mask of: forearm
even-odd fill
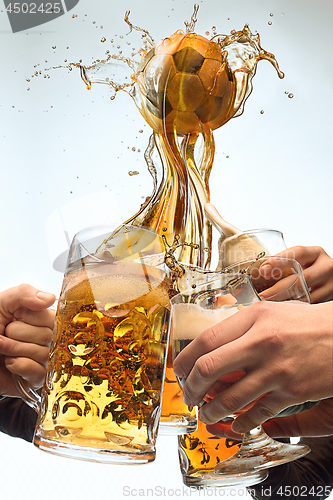
[[[18,398],[3,398],[0,402],[0,431],[13,437],[18,437],[27,441],[31,442],[33,438],[34,430],[37,417],[37,413],[32,408],[28,407],[24,401]]]

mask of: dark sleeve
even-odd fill
[[[284,465],[277,466],[269,469],[269,475],[267,479],[259,484],[248,488],[248,491],[254,500],[266,500],[270,499],[275,500],[291,499],[298,500],[315,500],[328,498],[333,488],[333,435],[328,437],[310,438],[302,438],[300,443],[308,445],[312,451],[304,457]]]
[[[37,413],[31,408],[20,398],[12,398],[8,397],[0,400],[0,431],[14,437],[18,437],[30,442],[33,440],[34,430],[37,418]]]

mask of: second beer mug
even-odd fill
[[[21,380],[17,384],[29,402],[39,413],[33,444],[43,450],[64,456],[102,462],[119,463],[146,463],[155,459],[155,444],[161,407],[161,395],[165,369],[167,349],[169,313],[169,293],[173,283],[163,268],[163,263],[155,267],[157,254],[163,256],[164,247],[161,238],[152,232],[134,226],[121,226],[116,229],[101,227],[82,231],[75,236],[71,248],[56,317],[46,380],[40,402],[37,394],[30,389],[25,389]]]

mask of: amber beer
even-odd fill
[[[207,480],[207,485],[215,485],[214,476],[214,469],[217,464],[225,460],[235,454],[238,450],[241,443],[230,439],[219,438],[209,433],[206,428],[206,425],[199,420],[197,429],[194,433],[183,435],[178,437],[178,447],[180,466],[184,484],[188,486],[195,486],[199,484],[203,485],[203,481]]]
[[[195,408],[191,409],[184,403],[182,390],[176,377],[173,370],[173,352],[172,345],[170,345],[168,351],[167,363],[163,391],[162,407],[159,432],[164,435],[171,434],[181,434],[193,432],[197,427],[197,412]]]
[[[161,390],[164,374],[169,318],[169,280],[163,271],[136,263],[123,261],[118,263],[88,264],[66,276],[63,285],[52,342],[48,373],[43,391],[41,413],[34,443],[42,448],[45,441],[59,447],[64,446],[68,449],[84,448],[85,457],[89,458],[89,451],[117,455],[116,463],[125,463],[132,460],[136,463],[149,462],[155,458],[155,442],[161,403]]]

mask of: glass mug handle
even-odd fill
[[[39,393],[35,390],[29,386],[28,382],[19,375],[15,374],[12,374],[12,378],[16,389],[19,395],[26,404],[32,408],[39,414],[41,403],[41,397]],[[58,303],[58,299],[56,299],[53,305],[48,308],[48,309],[56,311]]]
[[[17,391],[20,397],[24,400],[26,404],[32,408],[38,413],[40,412],[41,396],[37,392],[29,386],[27,381],[20,376],[13,373],[12,377]]]

